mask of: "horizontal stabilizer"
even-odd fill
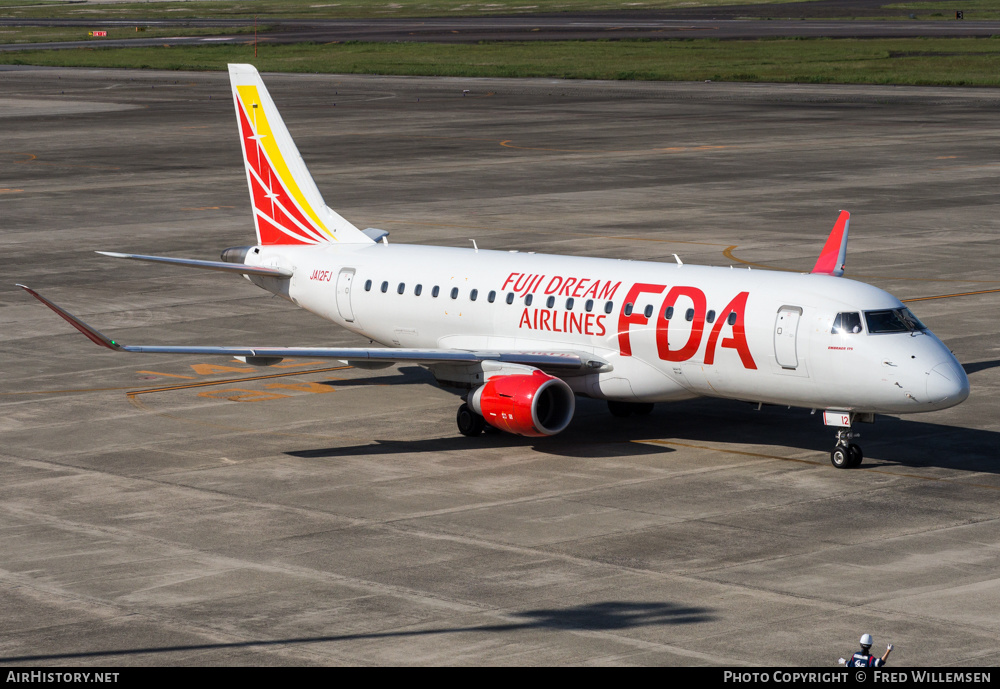
[[[846,259],[850,213],[842,210],[828,238],[814,267],[811,272],[815,274],[825,274],[839,277],[843,275]]]
[[[283,268],[255,266],[224,262],[142,255],[138,255],[114,252],[97,251],[96,253],[111,257],[163,263],[247,275],[256,275],[260,276],[282,278],[286,279],[292,277],[292,271]]]
[[[18,284],[21,288],[50,308],[95,343],[113,350],[136,353],[219,355],[231,357],[261,359],[295,357],[330,358],[341,360],[431,365],[444,363],[471,364],[487,361],[522,364],[548,371],[572,372],[577,371],[601,371],[610,369],[608,362],[594,355],[573,351],[531,352],[522,351],[427,349],[287,347],[221,346],[197,346],[125,345],[108,337],[28,287]]]

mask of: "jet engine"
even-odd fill
[[[469,407],[484,418],[487,423],[501,430],[522,436],[537,437],[557,434],[565,429],[572,419],[575,409],[575,397],[569,386],[560,379],[536,370],[531,374],[494,376],[470,395],[468,402]]]

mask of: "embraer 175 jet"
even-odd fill
[[[126,352],[232,356],[253,365],[271,365],[287,357],[331,357],[365,369],[405,362],[426,366],[442,386],[461,390],[464,402],[456,414],[460,433],[473,437],[489,426],[523,436],[550,436],[565,430],[574,415],[576,395],[606,400],[613,415],[648,414],[655,403],[705,396],[822,410],[825,423],[838,428],[830,460],[838,468],[857,466],[863,458],[851,425],[871,421],[876,413],[900,414],[944,409],[962,402],[970,391],[965,371],[947,347],[894,296],[872,286],[843,278],[850,214],[842,211],[811,273],[805,274],[674,264],[390,244],[385,231],[358,228],[327,207],[255,67],[231,64],[229,70],[258,244],[225,249],[219,262],[100,252],[110,256],[224,271],[242,275],[254,284],[385,347],[345,348],[222,346],[131,346],[112,340],[27,287],[21,286],[100,346]]]

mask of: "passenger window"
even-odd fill
[[[653,313],[654,308],[652,304],[645,306],[644,312],[644,316],[647,318],[651,317]]]
[[[452,299],[457,299],[457,298],[459,294],[459,288],[455,287],[456,288],[452,288],[450,295]]]
[[[629,316],[632,314],[633,308],[633,304],[631,303],[626,303],[625,307],[623,312],[625,316]]]
[[[554,307],[555,300],[555,296],[549,296],[546,301],[546,307],[550,309]]]
[[[417,284],[414,289],[414,295],[416,296],[420,296],[422,292],[422,286],[421,284]]]
[[[372,280],[368,279],[365,283],[365,284],[364,288],[366,292],[370,291],[372,287]]]
[[[566,310],[572,310],[574,306],[574,302],[575,303],[573,298],[568,298],[565,306]]]
[[[834,322],[832,330],[832,334],[856,334],[862,331],[860,314],[856,312],[840,312],[837,316]]]
[[[435,286],[432,288],[431,295],[434,299],[435,298],[439,296],[440,290],[439,286]]]
[[[388,288],[388,282],[384,280],[380,287],[382,293],[386,293]]]
[[[665,309],[664,314],[664,318],[665,320],[669,320],[673,317],[674,311],[674,306],[670,306]]]
[[[478,296],[478,291],[477,289],[473,289],[470,293],[470,300],[472,301],[476,301]]]
[[[594,304],[594,300],[592,299],[588,299],[585,303],[585,309],[588,313],[592,312]]]
[[[613,310],[614,306],[613,302],[611,301],[607,301],[604,309],[606,314],[611,314]]]
[[[488,302],[490,303],[494,303],[496,296],[496,291],[490,291],[488,295]]]
[[[714,323],[716,315],[716,312],[713,310],[709,310],[706,316],[706,321],[709,323]]]
[[[405,289],[405,283],[400,282],[402,283],[399,283],[397,289],[397,293],[401,295],[404,293]]]
[[[691,322],[689,321],[693,321],[694,315],[695,313],[694,309],[688,309],[685,313],[685,320]]]
[[[525,306],[530,306],[532,303],[533,299],[533,295],[531,294],[527,294],[524,299],[524,302]]]
[[[737,320],[737,316],[736,312],[730,312],[729,316],[727,318],[727,323],[731,326],[735,325]]]
[[[512,292],[509,292],[506,297],[506,303],[508,304],[512,304],[516,295]]]

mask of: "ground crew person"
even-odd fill
[[[881,658],[877,658],[871,655],[870,651],[873,641],[872,635],[865,633],[859,640],[861,650],[855,653],[850,660],[846,661],[847,667],[882,667],[893,648],[892,644],[887,645],[887,649]],[[839,662],[844,665],[845,659],[841,658]]]

